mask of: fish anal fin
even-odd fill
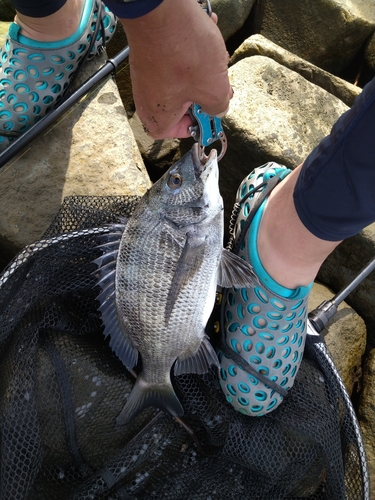
[[[223,249],[221,259],[218,270],[218,277],[217,284],[225,288],[229,288],[233,286],[238,288],[249,287],[253,286],[258,283],[258,279],[252,267],[248,262],[226,249]]]
[[[211,365],[219,366],[219,362],[215,351],[209,341],[208,337],[205,336],[198,349],[193,355],[185,358],[178,358],[174,366],[174,374],[179,375],[185,373],[193,373],[202,374],[206,373],[209,369]]]
[[[141,374],[137,379],[132,391],[129,396],[127,401],[116,421],[117,426],[121,426],[127,424],[142,411],[147,408],[152,407],[158,408],[167,412],[175,417],[184,415],[184,411],[182,406],[175,393],[171,384],[157,385],[153,385],[147,384],[142,378]]]

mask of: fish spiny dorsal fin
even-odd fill
[[[128,370],[132,369],[137,363],[138,359],[138,352],[133,346],[126,331],[122,323],[120,324],[117,312],[115,290],[116,265],[120,242],[125,228],[125,224],[116,224],[109,227],[109,232],[99,237],[101,243],[96,247],[103,252],[102,255],[93,261],[98,267],[98,270],[93,273],[98,277],[98,284],[101,291],[97,298],[100,303],[99,310],[101,314],[104,327],[104,337],[110,337],[109,345],[114,352]]]
[[[218,270],[217,284],[225,288],[229,288],[233,286],[239,288],[254,286],[255,284],[259,283],[251,265],[243,259],[226,249],[223,249],[220,264]]]
[[[179,375],[185,373],[195,373],[202,374],[206,373],[209,369],[211,365],[215,365],[219,368],[219,362],[215,352],[209,341],[208,337],[205,335],[202,342],[194,355],[186,358],[178,358],[174,366],[174,374]]]
[[[142,379],[142,374],[137,379],[125,405],[118,417],[116,421],[117,426],[121,426],[128,423],[143,410],[149,407],[154,407],[166,411],[174,417],[181,416],[184,414],[183,408],[175,393],[171,384],[152,386],[148,384]]]

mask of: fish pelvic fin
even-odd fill
[[[128,423],[136,417],[140,412],[149,407],[154,407],[166,411],[174,417],[181,417],[184,413],[183,408],[175,393],[171,384],[157,385],[151,385],[142,379],[142,375],[139,375],[124,407],[117,418],[116,423],[117,426],[122,426]]]
[[[229,288],[233,286],[239,288],[250,287],[260,283],[252,267],[248,262],[226,249],[223,249],[221,259],[218,270],[217,284],[225,288]]]
[[[202,374],[206,373],[209,369],[211,365],[219,366],[219,362],[215,351],[209,341],[208,337],[205,334],[205,336],[197,351],[191,356],[184,358],[178,358],[174,366],[174,374],[179,375],[185,373],[193,373]]]

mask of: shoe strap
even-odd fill
[[[283,174],[282,171],[266,181],[265,181],[249,191],[239,202],[235,203],[231,216],[231,226],[234,227],[233,222],[237,217],[242,203],[243,203],[252,195],[263,189],[255,200],[248,216],[238,236],[234,239],[234,233],[231,229],[231,240],[228,244],[230,250],[237,254],[244,240],[247,231],[257,211],[265,199],[280,181]]]

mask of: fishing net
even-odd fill
[[[103,336],[103,329],[96,299],[99,292],[95,278],[98,236],[107,231],[105,224],[131,214],[138,198],[120,197],[70,197],[64,203],[58,215],[42,240],[26,248],[11,262],[0,278],[0,401],[1,449],[0,498],[9,500],[92,499],[254,499],[368,499],[368,480],[364,451],[357,422],[349,399],[321,337],[308,336],[306,352],[294,385],[282,405],[273,412],[261,418],[248,417],[236,412],[225,400],[214,369],[202,376],[190,374],[176,377],[174,381],[176,392],[185,410],[184,420],[190,431],[169,415],[150,407],[128,425],[116,428],[116,420],[133,385],[133,378],[112,352]],[[210,327],[209,331],[215,343],[215,334]]]

